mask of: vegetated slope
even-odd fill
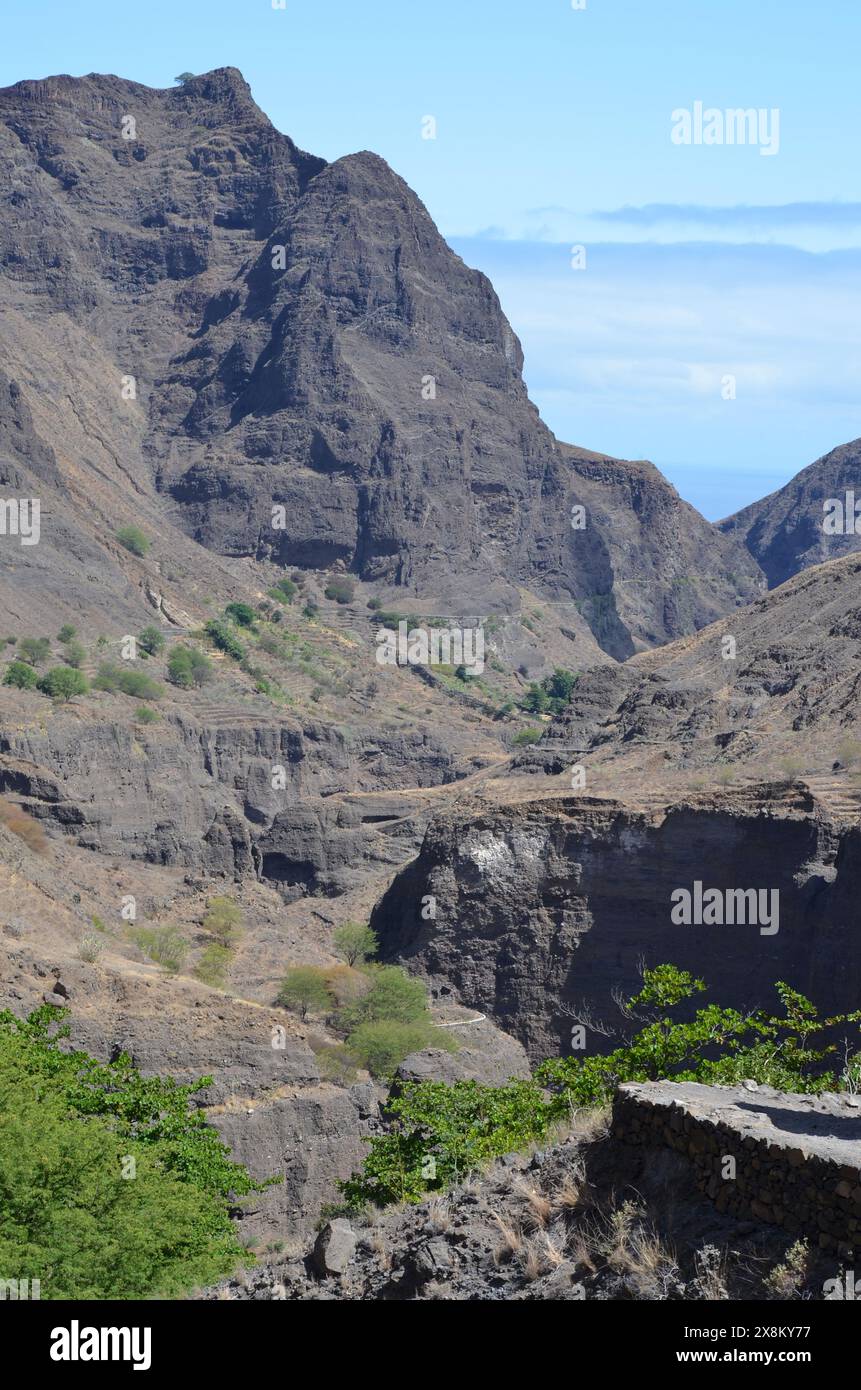
[[[606,783],[597,766],[612,757],[618,764],[617,773],[650,757],[667,767],[694,768],[731,762],[748,767],[757,776],[764,765],[786,757],[794,762],[793,771],[827,772],[859,733],[858,698],[861,687],[861,558],[852,555],[805,571],[746,608],[694,635],[625,663],[584,674],[575,686],[569,707],[552,722],[539,744],[520,759],[523,768],[539,765],[557,772],[577,760],[595,772],[589,785],[598,792]]]
[[[323,569],[339,561],[371,583],[433,594],[465,613],[511,607],[519,583],[555,601],[578,600],[606,650],[615,656],[690,630],[752,595],[761,580],[747,554],[686,506],[654,470],[558,446],[526,396],[519,344],[487,279],[450,252],[417,197],[377,156],[364,152],[328,164],[300,151],[259,112],[240,73],[227,67],[162,92],[106,75],[20,83],[0,93],[0,156],[4,188],[0,210],[4,356],[47,446],[78,446],[66,465],[101,498],[106,487],[146,513],[156,501],[187,534],[220,553]],[[631,594],[645,538],[652,552],[647,585]],[[570,507],[587,504],[586,529],[571,529]],[[272,527],[272,504],[285,507],[284,527]]]
[[[830,499],[839,500],[845,512],[846,494],[851,491],[861,503],[861,440],[857,439],[834,449],[801,471],[782,488],[719,523],[720,529],[728,536],[742,540],[766,576],[770,588],[779,585],[805,568],[861,549],[861,534],[856,533],[854,512],[846,520],[846,529],[830,535],[823,527],[827,514],[823,504]]]

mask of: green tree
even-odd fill
[[[0,1268],[14,1271],[17,1278],[40,1278],[43,1300],[178,1298],[195,1286],[209,1284],[233,1271],[243,1255],[229,1216],[235,1201],[260,1188],[230,1155],[192,1099],[212,1078],[205,1077],[185,1087],[169,1079],[143,1078],[125,1053],[108,1065],[69,1047],[65,1013],[45,1006],[22,1021],[5,1011],[0,1020]]]
[[[376,934],[369,925],[348,921],[335,931],[333,940],[336,952],[351,966],[361,963],[375,956],[379,948],[379,944]]]
[[[243,602],[234,602],[227,605],[225,609],[225,615],[240,626],[253,630],[256,616],[254,609],[248,604]]]
[[[117,541],[126,549],[137,556],[142,558],[146,556],[150,548],[151,544],[144,532],[138,526],[130,525],[119,529],[116,534]]]
[[[186,71],[174,78],[174,81],[182,85],[193,78],[196,75],[191,72]]]
[[[327,986],[325,970],[312,966],[299,966],[289,969],[283,980],[277,998],[277,1002],[299,1015],[304,1020],[309,1012],[320,1013],[326,1012],[331,1007],[331,997]]]
[[[16,659],[7,667],[2,684],[23,689],[32,689],[38,684],[38,676],[32,665]]]
[[[67,623],[62,626],[57,636],[57,640],[63,644],[70,642],[77,636],[77,629],[72,625]]]
[[[51,644],[49,639],[44,637],[40,638],[25,637],[19,640],[17,646],[17,653],[19,658],[35,666],[43,664],[48,658],[50,654]]]
[[[165,639],[161,631],[155,625],[148,625],[140,634],[138,638],[138,646],[150,656],[155,656],[161,653],[165,645]]]
[[[89,683],[83,673],[72,667],[55,667],[48,671],[38,683],[38,688],[44,693],[54,699],[64,703],[70,701],[74,696],[85,694],[89,689]]]
[[[429,1018],[428,1002],[426,986],[421,980],[410,976],[400,967],[391,965],[369,967],[370,987],[365,994],[345,1007],[339,1017],[339,1024],[347,1031],[351,1031],[365,1023],[393,1020],[402,1023],[410,1023]]]
[[[237,661],[245,660],[246,652],[244,647],[233,634],[228,624],[222,620],[212,619],[206,623],[205,631],[216,647],[223,651]]]
[[[376,1078],[390,1078],[401,1062],[411,1053],[433,1046],[454,1050],[457,1044],[444,1032],[425,1020],[414,1022],[401,1022],[391,1019],[362,1023],[351,1033],[345,1045],[346,1052],[360,1066],[364,1067]]]

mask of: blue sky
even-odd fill
[[[833,446],[861,434],[861,188],[858,176],[860,5],[843,0],[591,0],[576,10],[569,0],[437,0],[426,6],[402,0],[288,0],[281,11],[268,0],[155,0],[123,7],[112,0],[4,0],[0,85],[59,72],[113,72],[155,86],[170,86],[176,73],[233,64],[243,71],[261,108],[302,146],[331,159],[363,147],[377,150],[416,190],[455,249],[490,275],[525,349],[525,379],[545,419],[561,438],[625,457],[651,457],[692,503],[714,519],[769,491]],[[703,107],[780,111],[777,153],[765,156],[755,144],[676,144],[671,137],[674,112]],[[423,116],[437,120],[436,139],[421,139]],[[585,269],[572,269],[571,246],[585,247]],[[735,399],[724,399],[729,376],[735,378]]]

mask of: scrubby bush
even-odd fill
[[[194,970],[195,976],[207,985],[220,988],[224,986],[232,957],[232,952],[229,946],[213,942],[206,946],[199,958]]]
[[[345,576],[334,576],[329,579],[324,590],[325,596],[339,604],[348,604],[353,600],[355,593],[355,586],[353,581]]]
[[[143,953],[170,973],[176,973],[180,971],[186,959],[188,944],[177,929],[171,926],[137,927],[132,933],[132,940]]]
[[[78,956],[87,963],[96,963],[104,947],[104,942],[97,933],[86,933],[81,938],[78,945]]]
[[[144,725],[149,725],[157,722],[160,718],[158,711],[148,706],[140,706],[135,712],[135,719],[137,723]]]
[[[225,616],[242,627],[253,629],[256,615],[253,608],[249,604],[242,602],[234,602],[227,605],[225,609]]]
[[[20,659],[34,666],[43,664],[50,657],[51,644],[49,639],[44,637],[39,638],[25,637],[20,639],[17,645],[17,654]]]
[[[130,552],[141,558],[145,557],[149,551],[151,543],[142,530],[133,524],[119,529],[116,534],[117,541]]]
[[[108,692],[119,692],[140,699],[158,700],[163,695],[163,687],[145,673],[114,663],[101,663],[94,684],[97,689]]]
[[[377,1078],[387,1078],[392,1076],[401,1062],[411,1053],[432,1046],[454,1050],[456,1044],[446,1033],[436,1028],[428,1020],[408,1023],[387,1019],[362,1024],[351,1033],[345,1045],[348,1053],[358,1065],[363,1067]]]
[[[225,896],[216,896],[209,900],[203,922],[203,928],[217,939],[220,944],[228,946],[240,936],[243,912],[232,898]]]
[[[168,660],[168,677],[172,683],[182,688],[200,687],[212,678],[212,664],[207,656],[198,649],[181,645],[173,649]]]
[[[223,651],[237,661],[245,660],[246,652],[244,647],[235,636],[226,622],[219,619],[211,619],[206,623],[205,631],[216,647]]]
[[[60,702],[67,702],[76,696],[84,694],[89,690],[89,683],[83,673],[72,667],[62,666],[53,668],[46,673],[38,682],[38,688],[43,693]]]
[[[400,966],[384,965],[368,967],[370,987],[363,996],[343,1009],[338,1020],[340,1026],[349,1032],[365,1023],[388,1021],[410,1023],[429,1018],[427,988],[420,979],[409,976]]]
[[[82,644],[76,640],[72,639],[63,644],[63,655],[66,665],[79,670],[86,658],[86,650]]]
[[[783,1091],[814,1093],[856,1085],[848,1063],[839,1072],[829,1068],[829,1058],[851,1052],[850,1044],[833,1042],[836,1027],[849,1028],[857,1035],[861,1011],[821,1019],[814,1004],[784,982],[776,985],[782,1011],[775,1015],[759,1010],[747,1014],[714,1004],[699,1008],[690,1019],[690,1001],[706,990],[704,982],[669,964],[643,971],[643,989],[622,1004],[623,1022],[639,1018],[643,1027],[607,1055],[573,1056],[542,1063],[532,1080],[512,1082],[500,1088],[471,1081],[454,1083],[405,1083],[388,1107],[389,1132],[372,1138],[362,1172],[340,1186],[350,1203],[419,1201],[427,1191],[442,1188],[491,1158],[545,1138],[552,1125],[569,1118],[574,1109],[605,1106],[620,1083],[666,1079],[732,1086],[747,1078]],[[688,1010],[688,1021],[676,1021],[670,1012],[683,1004]],[[433,1177],[428,1178],[427,1156],[434,1158]]]
[[[543,731],[541,728],[531,727],[519,731],[512,737],[512,744],[516,746],[528,746],[537,743],[542,736]]]
[[[57,640],[61,643],[65,644],[73,640],[77,634],[77,629],[72,625],[67,623],[63,625],[57,635]]]
[[[269,592],[271,597],[282,603],[288,604],[292,602],[298,591],[297,585],[291,579],[284,577],[278,581]]]
[[[331,998],[327,984],[326,971],[320,967],[308,966],[299,966],[289,969],[283,980],[277,998],[278,1003],[298,1014],[304,1020],[309,1013],[325,1013],[331,1005]]]
[[[38,676],[32,665],[16,659],[7,667],[2,684],[22,689],[34,689],[38,682]]]
[[[159,628],[153,625],[149,625],[138,635],[138,646],[150,656],[155,656],[161,653],[165,645],[165,639]]]
[[[336,930],[333,938],[335,950],[350,966],[362,963],[376,955],[379,948],[379,942],[376,934],[369,925],[348,921]]]

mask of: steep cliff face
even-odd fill
[[[857,831],[838,831],[807,792],[768,787],[681,803],[656,816],[610,803],[571,798],[460,818],[442,817],[431,823],[418,858],[400,873],[373,913],[386,955],[422,972],[442,994],[453,991],[463,1003],[485,1011],[522,1041],[534,1059],[569,1051],[571,1012],[584,1004],[597,1024],[620,1024],[612,997],[637,992],[640,964],[674,963],[707,980],[711,998],[743,1007],[773,1003],[773,982],[782,978],[816,999],[826,1011],[854,1008],[861,980],[846,904],[857,889]],[[757,925],[676,925],[670,917],[675,889],[691,890],[697,880],[706,888],[774,890],[779,896],[779,929],[770,935]],[[607,1050],[607,1038],[589,1028],[589,1050]]]
[[[780,585],[805,568],[861,550],[861,531],[856,530],[855,497],[861,514],[861,440],[856,439],[832,450],[796,475],[786,486],[747,507],[720,523],[720,528],[728,537],[741,539],[767,578],[769,587]],[[828,503],[840,503],[840,513]],[[850,497],[847,517],[847,493]]]
[[[606,651],[615,657],[694,629],[757,592],[761,576],[741,544],[723,537],[680,499],[655,470],[560,446],[540,420],[522,382],[522,352],[489,281],[449,250],[420,201],[380,158],[365,151],[327,164],[300,151],[259,112],[240,73],[228,67],[162,92],[109,76],[21,83],[0,93],[0,236],[4,348],[9,370],[38,413],[41,438],[57,448],[61,471],[91,482],[98,501],[108,486],[118,490],[111,509],[127,504],[221,553],[320,569],[339,562],[370,582],[425,595],[459,613],[497,611],[516,602],[516,585],[528,585],[548,600],[576,600]],[[583,530],[570,525],[574,504],[587,508]]]

